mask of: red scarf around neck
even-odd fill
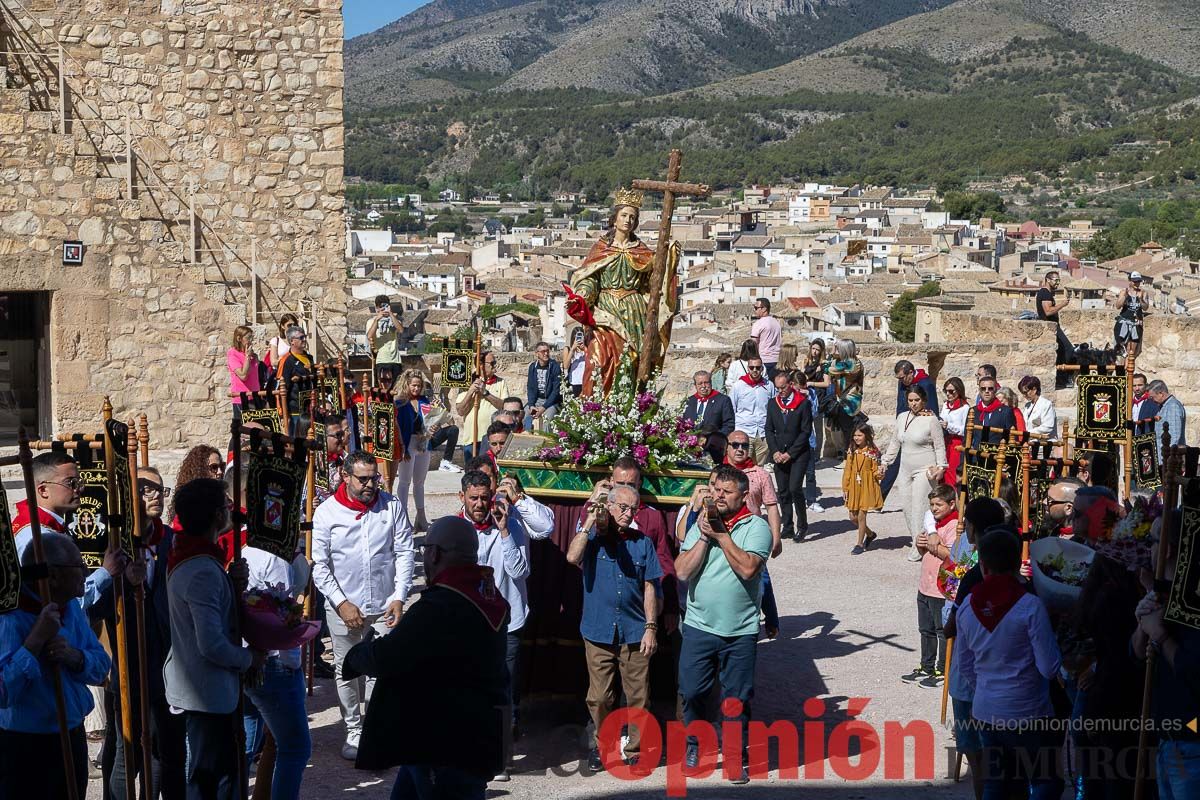
[[[498,376],[494,375],[492,377],[488,378],[485,382],[486,385],[494,385],[502,381]]]
[[[483,533],[492,530],[494,526],[494,522],[490,516],[487,518],[487,522],[482,524],[476,523],[466,514],[465,509],[460,512],[458,516],[472,524],[478,533]]]
[[[803,398],[799,391],[793,391],[789,400],[785,403],[782,398],[782,395],[777,395],[775,399],[780,409],[787,411],[795,410],[800,404]]]
[[[509,605],[495,587],[493,568],[474,564],[446,567],[429,581],[430,587],[441,586],[457,593],[473,604],[485,617],[493,630],[499,630],[508,611]]]
[[[989,632],[993,632],[1004,617],[1026,593],[1024,586],[1011,574],[987,575],[983,581],[972,590],[970,597],[971,605],[977,619]]]
[[[965,401],[961,397],[956,397],[954,401],[947,401],[945,405],[950,411],[956,410],[966,405]]]
[[[369,505],[349,496],[345,481],[337,489],[334,496],[339,503],[357,513],[355,519],[359,520],[373,507],[374,503]]]
[[[749,373],[746,373],[740,376],[740,380],[744,382],[751,387],[755,387],[765,385],[766,381],[760,377],[757,381],[750,377]]]
[[[220,565],[225,563],[225,551],[216,543],[200,537],[181,532],[174,537],[171,549],[168,555],[168,574],[172,573],[179,565],[192,558],[208,556],[212,558]]]
[[[728,531],[732,532],[735,526],[742,520],[752,516],[750,509],[744,504],[728,518],[722,518]]]
[[[708,394],[702,397],[699,393],[695,393],[694,396],[698,402],[705,402],[709,401],[721,393],[714,390],[710,390]]]
[[[959,517],[957,509],[954,509],[944,517],[936,520],[936,524],[939,529],[950,523],[956,523]]]
[[[1002,401],[996,396],[990,404],[986,405],[983,404],[982,399],[980,399],[977,405],[977,410],[983,414],[991,413],[995,411],[1003,405]]]
[[[14,534],[31,523],[31,519],[27,499],[16,502],[16,514],[11,523],[12,530]],[[40,507],[36,507],[41,529],[62,533],[66,533],[64,525],[52,516],[50,512]]]
[[[734,467],[744,472],[757,464],[756,463],[752,455],[743,461],[734,461],[731,456],[727,455],[725,461],[726,464]]]

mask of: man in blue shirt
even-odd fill
[[[562,403],[561,392],[562,368],[558,362],[550,358],[550,346],[545,342],[538,342],[535,348],[535,360],[528,366],[527,377],[528,416],[524,420],[524,428],[530,431],[543,429],[543,421],[553,419]]]
[[[584,600],[581,627],[589,673],[587,704],[598,736],[605,719],[613,710],[618,698],[616,680],[618,673],[629,708],[646,709],[649,692],[649,662],[656,649],[658,585],[662,572],[653,542],[639,531],[630,527],[639,508],[639,494],[628,486],[616,485],[609,492],[606,504],[593,503],[569,547],[566,560],[583,569]],[[641,743],[637,726],[630,726],[625,756],[630,763],[636,763]],[[604,767],[596,740],[589,755],[589,768],[596,772]]]
[[[112,666],[76,600],[83,595],[86,570],[81,555],[69,536],[47,531],[42,537],[50,595],[44,608],[36,590],[33,546],[26,548],[21,559],[24,577],[17,610],[0,615],[0,789],[5,797],[34,798],[57,798],[67,795],[54,686],[54,665],[60,674],[73,761],[77,797],[85,797],[88,774],[88,757],[83,721],[94,705],[88,685],[100,686]]]

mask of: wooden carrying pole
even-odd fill
[[[124,762],[126,774],[126,795],[129,800],[134,800],[136,765],[132,731],[132,703],[130,693],[128,625],[123,573],[113,577],[113,587],[115,602],[115,622],[117,645],[117,652],[113,654],[118,666],[118,706],[120,718],[120,735],[122,739]],[[115,520],[117,516],[114,471],[114,453],[111,440],[106,434],[103,442],[105,466],[107,481],[107,505],[109,544],[110,549],[119,549],[120,543]],[[102,407],[102,418],[106,431],[108,422],[113,419],[113,407],[109,398],[105,396]]]
[[[305,510],[305,555],[309,568],[309,578],[304,600],[304,619],[309,620],[313,618],[313,603],[314,583],[311,571],[313,560],[313,529],[312,524],[314,515],[316,486],[315,482],[316,458],[325,452],[323,448],[317,450],[315,416],[309,427],[308,436],[309,444],[306,475]],[[314,692],[315,644],[311,641],[305,645],[304,660],[308,695],[312,696]]]
[[[241,482],[242,464],[242,453],[241,440],[243,429],[239,422],[235,420],[231,425],[233,447],[232,470],[232,491],[233,495],[232,532],[233,562],[236,563],[242,559],[241,530],[243,522],[242,506],[243,502]],[[248,777],[246,760],[242,756],[245,751],[245,731],[242,723],[244,706],[244,675],[239,673],[239,688],[233,727],[234,731],[235,751],[237,755],[237,797],[245,799],[248,795]],[[234,588],[234,641],[240,641],[240,619],[242,599]],[[283,408],[286,414],[286,400]]]
[[[964,434],[962,452],[960,462],[959,490],[957,496],[958,515],[956,541],[964,535],[965,526],[966,482],[967,443],[973,426],[975,409],[971,408],[968,413]],[[946,657],[945,668],[940,705],[940,724],[944,726],[946,721],[949,697],[948,693],[949,677],[951,667],[954,641],[954,637],[946,637]]]
[[[1022,447],[1021,462],[1022,485],[1021,492],[1021,523],[1020,536],[1022,545],[1021,553],[1022,564],[1030,559],[1030,513],[1029,504],[1030,500],[1031,456],[1032,447],[1028,443]]]
[[[1126,435],[1123,443],[1124,449],[1124,500],[1129,501],[1131,496],[1133,467],[1133,432],[1134,428],[1133,419],[1133,374],[1135,370],[1135,357],[1127,352],[1125,362],[1126,394],[1126,404],[1127,418]]]
[[[139,447],[139,455],[138,468],[150,467],[149,454],[149,441],[150,441],[147,415],[143,413],[138,416],[137,436],[137,440]],[[135,493],[134,497],[136,502],[138,495]],[[131,435],[133,429],[131,424]]]
[[[479,437],[479,412],[481,400],[481,396],[477,391],[473,401],[472,430],[472,443],[471,447],[472,457],[480,456]],[[475,341],[475,367],[476,373],[481,381],[486,381],[483,370],[482,343],[482,329],[477,327]]]
[[[68,800],[80,800],[77,787],[77,779],[61,674],[61,668],[56,662],[51,667],[57,722],[59,730],[59,742],[63,760],[63,775]],[[32,464],[32,453],[25,428],[21,427],[19,431],[19,457],[25,488],[27,505],[31,512],[30,525],[34,560],[37,565],[45,565],[45,560],[37,502]],[[38,591],[43,607],[50,602],[49,575],[42,575],[37,580]]]
[[[139,672],[140,743],[142,754],[141,780],[143,797],[154,797],[153,776],[152,772],[153,756],[150,728],[150,711],[148,685],[149,670],[146,637],[145,600],[145,582],[137,584],[135,595],[136,641]],[[127,447],[130,488],[132,529],[131,534],[134,540],[134,564],[144,565],[141,523],[140,490],[138,486],[138,456],[141,437],[140,432],[135,436],[135,422],[131,419],[128,424]],[[161,581],[166,576],[157,576]]]

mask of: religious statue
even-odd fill
[[[643,192],[621,188],[616,194],[607,232],[594,244],[580,268],[571,275],[568,292],[567,313],[586,328],[586,363],[583,394],[590,395],[597,389],[595,374],[599,368],[601,393],[607,393],[613,385],[622,357],[628,354],[635,370],[647,336],[658,336],[659,354],[667,349],[677,296],[677,268],[680,252],[678,242],[669,241],[660,291],[655,292],[652,277],[656,253],[637,237]],[[651,300],[656,294],[658,298],[657,314],[650,313]]]

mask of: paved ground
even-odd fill
[[[838,470],[822,469],[819,482],[826,490],[824,513],[811,515],[811,538],[800,545],[789,544],[770,566],[782,620],[782,632],[778,640],[760,642],[754,715],[757,720],[809,722],[805,742],[825,741],[847,717],[849,698],[868,698],[859,718],[879,732],[883,743],[879,767],[866,780],[846,781],[824,758],[805,758],[800,782],[782,781],[773,769],[770,779],[732,788],[719,777],[688,781],[688,796],[705,798],[806,796],[851,798],[968,797],[970,784],[946,780],[948,734],[937,725],[940,691],[902,684],[897,677],[915,666],[918,641],[915,620],[917,566],[904,560],[906,536],[902,515],[888,511],[871,521],[881,538],[867,555],[850,556],[854,535],[841,505]],[[604,774],[587,776],[581,772],[579,740],[586,709],[564,707],[562,703],[534,703],[524,716],[525,735],[517,745],[516,771],[511,782],[490,784],[488,797],[531,800],[553,794],[556,798],[665,796],[666,768],[634,784]],[[394,774],[357,772],[339,756],[343,735],[332,682],[319,681],[309,706],[315,751],[302,789],[304,798],[358,797],[387,799]],[[932,725],[934,747],[925,751],[933,760],[934,780],[914,780],[914,748],[910,740],[902,755],[884,733],[887,722],[907,723],[920,720]],[[455,474],[431,473],[429,481],[431,514],[435,515],[457,511]],[[903,759],[904,780],[885,779],[883,763]],[[814,720],[805,714],[804,700],[823,699],[826,710]],[[876,746],[865,747],[867,760],[880,756]],[[89,798],[99,798],[99,781],[92,782]],[[12,474],[5,470],[5,486],[13,496]],[[164,455],[155,459],[166,466],[178,460]],[[422,724],[419,720],[397,720],[397,724]]]

